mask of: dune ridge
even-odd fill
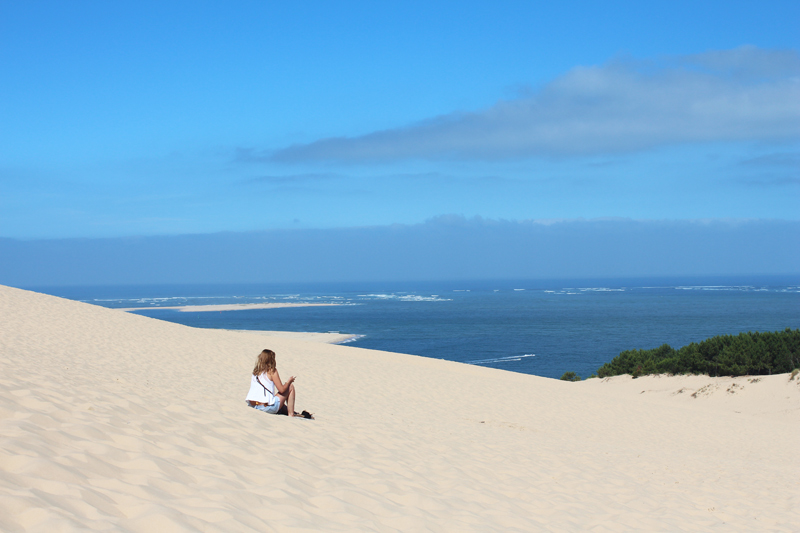
[[[439,360],[299,340],[226,331],[197,329],[0,285],[0,531],[96,530],[101,531],[315,531],[319,530],[558,531],[688,530],[793,531],[800,522],[800,460],[796,451],[799,443],[800,379],[783,375],[733,379],[698,376],[596,379],[572,383]],[[298,408],[315,412],[317,421],[305,421],[267,415],[246,407],[243,401],[255,357],[265,346],[276,350],[282,376],[297,375]]]

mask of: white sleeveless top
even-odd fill
[[[275,401],[279,401],[275,394],[275,386],[266,373],[262,373],[258,378],[262,383],[259,383],[256,376],[251,375],[251,385],[245,401],[255,401],[269,405],[273,405]]]

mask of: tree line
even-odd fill
[[[787,373],[800,367],[800,330],[787,328],[783,331],[771,332],[749,332],[736,335],[727,335],[715,336],[698,343],[692,343],[677,350],[666,344],[654,349],[644,350],[638,349],[623,351],[615,358],[598,369],[597,376],[601,378],[624,374],[630,374],[635,377],[650,374],[706,374],[713,376],[761,375]],[[575,381],[575,374],[567,372],[561,379]]]

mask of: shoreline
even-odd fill
[[[181,312],[214,312],[262,309],[288,308],[295,307],[311,307],[338,306],[342,304],[330,303],[261,303],[257,304],[223,304],[201,305],[169,306],[134,307],[130,308],[105,308],[115,310],[128,312],[146,310],[175,310]]]

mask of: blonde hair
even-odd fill
[[[272,350],[265,349],[259,354],[252,374],[257,376],[265,373],[271,373],[276,369],[275,354]]]

